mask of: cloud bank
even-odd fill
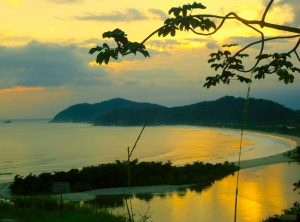
[[[129,9],[125,9],[122,11],[115,11],[108,13],[104,14],[88,13],[84,15],[80,16],[76,16],[75,19],[80,20],[86,21],[90,21],[119,22],[123,22],[140,21],[144,20],[157,19],[164,20],[168,17],[167,16],[162,10],[152,8],[148,10],[148,14],[140,10],[133,8],[127,8]]]
[[[1,77],[0,87],[3,88],[15,86],[57,86],[77,84],[83,85],[96,84],[102,84],[107,82],[107,72],[103,69],[99,69],[95,70],[88,66],[87,57],[88,59],[88,50],[76,47],[75,45],[64,46],[56,44],[49,44],[36,42],[32,42],[22,47],[8,47],[0,46],[0,79]]]

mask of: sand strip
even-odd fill
[[[278,154],[266,157],[259,158],[248,160],[244,160],[240,162],[240,168],[243,169],[254,167],[262,166],[267,165],[278,163],[281,163],[292,162],[293,160],[286,156],[282,153]],[[238,165],[238,162],[233,163],[236,165]]]
[[[283,153],[278,153],[280,154],[277,154],[265,157],[258,158],[247,160],[242,160],[240,164],[240,168],[243,169],[254,167],[262,166],[267,165],[278,163],[283,163],[290,162],[294,161]],[[296,147],[291,147],[291,150],[299,146],[300,146],[300,137],[286,135],[270,133],[262,133],[260,134],[272,135],[278,137],[287,138],[285,139],[293,140],[295,143]],[[235,165],[238,165],[238,162],[234,162]]]
[[[98,196],[113,195],[127,194],[128,192],[128,188],[126,187],[122,187],[120,188],[111,188],[99,189],[90,191],[73,193],[63,194],[63,199],[73,201],[86,201],[95,199],[97,195]],[[131,189],[131,193],[132,195],[141,194],[160,194],[174,192],[188,187],[192,185],[160,185],[158,186],[148,186],[132,187]],[[60,195],[52,195],[55,197],[60,198]]]

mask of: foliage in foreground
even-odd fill
[[[128,179],[127,174],[127,161],[115,161],[114,163],[102,164],[95,166],[85,167],[81,170],[76,169],[72,169],[67,172],[43,173],[39,175],[33,175],[31,174],[25,177],[16,176],[11,186],[12,194],[21,195],[50,194],[52,190],[52,181],[66,181],[70,182],[70,186],[71,192],[76,192],[102,188],[125,187],[127,186]],[[187,164],[183,166],[173,166],[171,162],[139,162],[135,160],[130,162],[131,174],[131,186],[138,186],[159,185],[174,184],[172,185],[190,184],[197,184],[204,187],[210,185],[215,181],[235,172],[239,168],[227,162],[223,164],[214,164],[198,162],[191,164]]]
[[[297,218],[296,221],[300,221],[300,202],[298,201],[297,201],[293,203],[293,204],[290,208],[286,209],[283,210],[284,214],[287,215],[296,215]],[[271,216],[273,217],[270,217],[266,220],[265,221],[273,222],[280,221],[284,221],[275,216]],[[300,188],[300,179],[299,181],[294,183],[294,191],[298,191]],[[299,149],[300,149],[300,147],[296,148]],[[300,194],[300,192],[297,193]]]
[[[286,152],[286,155],[292,159],[296,160],[296,161],[300,162],[300,146],[297,147],[293,150]],[[294,185],[296,188],[294,189],[299,189],[300,187],[300,181],[297,182],[299,183],[295,183]]]
[[[6,218],[15,219],[19,222],[54,222],[83,222],[81,221],[90,222],[97,222],[101,221],[110,222],[119,222],[126,221],[124,217],[118,216],[113,215],[104,209],[101,209],[94,206],[83,204],[67,202],[63,202],[63,215],[60,214],[60,205],[59,201],[51,198],[45,197],[25,197],[19,198],[8,201],[0,200],[0,218]]]
[[[169,16],[165,21],[163,25],[149,35],[142,42],[136,42],[130,41],[125,32],[119,28],[101,34],[103,39],[112,39],[113,44],[103,43],[102,46],[97,46],[90,49],[89,54],[97,53],[96,61],[99,65],[108,64],[111,59],[116,60],[129,54],[133,55],[140,54],[146,57],[150,57],[145,44],[151,37],[157,34],[161,37],[174,37],[179,32],[191,32],[197,36],[209,36],[213,35],[222,29],[223,25],[229,21],[235,21],[257,34],[260,39],[251,41],[245,46],[239,47],[235,50],[231,50],[232,47],[237,46],[237,44],[225,44],[216,53],[211,53],[208,62],[216,73],[207,77],[204,86],[208,88],[216,85],[220,83],[228,84],[233,80],[237,80],[241,82],[248,83],[252,83],[252,74],[254,79],[263,79],[271,75],[277,75],[279,81],[283,81],[286,84],[293,83],[296,74],[300,74],[300,68],[294,65],[293,59],[299,62],[300,58],[297,50],[300,44],[300,29],[297,27],[292,27],[264,21],[274,1],[270,0],[269,1],[260,19],[254,20],[241,17],[236,12],[230,12],[224,15],[202,13],[206,8],[203,4],[194,2],[193,4],[185,4],[179,7],[174,7],[169,10]],[[269,53],[265,52],[267,42],[273,42],[280,39],[297,39],[295,44],[292,48],[281,51],[277,51]],[[274,30],[284,31],[287,35],[282,36],[274,35],[267,38],[264,27]],[[260,46],[256,56],[250,56],[246,53],[248,48]],[[247,57],[253,64],[249,67],[245,65]]]
[[[296,201],[297,202],[294,202],[293,206],[289,208],[284,210],[284,213],[287,214],[294,214],[298,216],[298,219],[300,219],[300,202]],[[293,186],[294,184],[294,191],[299,191],[300,187],[300,179],[299,181],[294,183]],[[300,147],[297,147],[297,150],[300,151]],[[300,194],[300,192],[297,193]]]

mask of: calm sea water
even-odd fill
[[[45,121],[15,121],[10,124],[0,124],[0,183],[11,181],[16,174],[24,175],[31,173],[49,172],[74,168],[125,159],[128,146],[132,146],[140,130],[140,127],[108,127],[92,126],[85,124],[56,124]],[[213,162],[236,161],[239,147],[239,140],[240,132],[234,130],[202,127],[180,126],[161,126],[146,128],[133,157],[141,160],[170,161],[179,164],[196,161]],[[233,213],[235,176],[229,176],[201,192],[187,190],[180,192],[154,195],[147,201],[136,198],[132,201],[136,215],[143,214],[148,210],[152,221],[192,222],[197,221],[232,221]],[[267,216],[276,213],[289,206],[300,197],[292,189],[292,184],[300,179],[300,164],[279,164],[243,170],[241,174],[238,221],[258,221]],[[248,159],[270,155],[285,151],[295,146],[295,142],[288,139],[263,134],[246,132],[243,147],[242,159]],[[124,212],[124,208],[120,208],[118,212]]]
[[[49,123],[46,121],[15,121],[10,124],[0,124],[0,182],[12,180],[15,174],[25,175],[29,173],[35,173],[64,170],[113,161],[117,159],[122,160],[126,160],[127,146],[132,146],[140,130],[140,127],[111,127],[91,126],[87,124],[75,124],[69,123],[65,124]],[[142,160],[166,161],[170,160],[176,164],[183,164],[189,162],[197,161],[212,162],[236,161],[239,147],[239,140],[240,132],[232,130],[202,127],[178,126],[161,126],[146,128],[138,145],[133,157]],[[247,159],[265,156],[281,152],[289,149],[295,145],[293,141],[273,136],[269,136],[255,133],[246,133],[245,136],[242,159]]]

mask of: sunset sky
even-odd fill
[[[143,58],[139,56],[132,56],[111,63],[107,66],[99,66],[94,63],[95,55],[88,55],[89,48],[103,44],[102,33],[117,28],[124,30],[131,41],[141,41],[154,30],[161,26],[164,20],[168,17],[167,12],[171,7],[194,2],[185,0],[165,0],[161,1],[145,0],[134,1],[132,0],[112,1],[92,0],[0,0],[0,101],[1,105],[0,114],[0,119],[13,118],[50,118],[58,112],[72,104],[86,102],[93,103],[117,97],[121,97],[133,100],[157,103],[168,106],[174,106],[188,104],[206,100],[216,99],[225,95],[244,97],[246,93],[246,85],[235,82],[229,85],[222,85],[208,89],[203,88],[203,84],[207,76],[215,73],[209,66],[207,62],[210,53],[220,49],[224,43],[239,43],[243,45],[259,37],[256,33],[234,21],[228,21],[220,32],[213,36],[203,37],[184,32],[175,37],[161,38],[155,36],[145,44],[151,54],[150,58]],[[255,81],[252,85],[251,96],[257,98],[271,99],[293,109],[300,109],[300,75],[296,74],[295,83],[286,86],[283,82],[278,82],[277,77],[269,77],[261,81]],[[266,4],[267,0],[256,0],[244,2],[233,0],[207,0],[200,2],[208,8],[198,13],[212,13],[222,15],[233,11],[245,18],[259,20]],[[297,26],[300,24],[299,5],[298,0],[275,0],[275,4],[268,15],[266,20],[273,23]],[[292,48],[297,39],[286,41],[278,41],[267,45],[267,52],[273,51],[286,52]],[[266,30],[266,36],[285,34],[271,30]],[[258,47],[248,51],[252,54],[257,53]],[[253,62],[250,58],[249,65]]]

